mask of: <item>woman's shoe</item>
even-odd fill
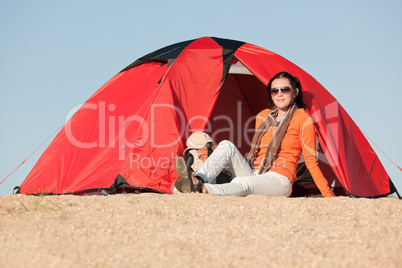
[[[176,170],[178,177],[178,178],[175,182],[175,186],[177,190],[183,193],[186,193],[191,192],[191,188],[190,181],[189,171],[187,167],[187,164],[184,157],[178,157],[176,161]]]
[[[178,157],[176,161],[176,171],[179,178],[175,181],[175,186],[177,190],[183,193],[195,192],[199,192],[202,193],[203,185],[202,179],[195,177],[189,169],[186,162],[184,157]]]

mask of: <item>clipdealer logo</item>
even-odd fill
[[[243,118],[242,103],[238,101],[236,107],[236,117],[232,118],[226,115],[215,115],[211,120],[203,116],[194,116],[188,119],[181,109],[171,104],[152,104],[150,108],[149,121],[138,115],[119,115],[115,104],[107,104],[104,100],[97,103],[88,103],[74,106],[65,117],[67,122],[64,128],[65,135],[69,142],[76,147],[85,149],[98,148],[118,148],[118,160],[125,160],[128,156],[133,163],[140,163],[141,166],[156,165],[173,161],[171,156],[169,161],[150,159],[140,160],[140,154],[127,155],[127,148],[136,149],[148,144],[151,148],[158,149],[168,148],[181,143],[183,138],[187,137],[194,131],[204,131],[211,134],[211,138],[215,141],[217,136],[223,133],[237,146],[246,146],[250,147],[252,142],[249,138],[249,133],[255,130],[254,122],[256,117]],[[325,106],[325,114],[320,110],[315,111],[311,116],[315,123],[325,121],[326,137],[325,144],[329,150],[337,152],[339,141],[339,104],[335,102]],[[168,116],[171,112],[170,118],[175,118],[175,125],[178,135],[170,140],[158,140],[156,134],[164,131],[158,121],[159,115]],[[88,118],[84,127],[96,129],[91,137],[86,130],[85,137],[75,123],[79,116],[81,125],[84,117]],[[334,166],[339,165],[339,158],[335,155],[328,159],[322,154],[318,154],[318,159]],[[211,133],[213,124],[218,122],[226,126]],[[136,129],[136,137],[126,137],[127,129]],[[315,149],[302,144],[308,151],[316,155]],[[303,134],[303,129],[309,125],[303,124],[301,136]],[[199,126],[198,129],[191,126]]]

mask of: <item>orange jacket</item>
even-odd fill
[[[324,197],[332,197],[332,193],[325,178],[322,173],[319,167],[316,158],[316,140],[314,126],[312,118],[302,109],[298,109],[294,114],[279,148],[274,161],[269,171],[273,171],[283,175],[290,179],[292,183],[296,180],[296,171],[301,152],[303,152],[305,163],[313,178],[315,183]],[[261,139],[261,147],[258,152],[257,157],[254,163],[254,169],[258,169],[261,162],[266,153],[269,144],[276,129],[270,128]],[[256,120],[256,128],[258,127],[262,120],[270,111],[269,109],[265,109],[258,114]]]

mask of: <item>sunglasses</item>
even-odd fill
[[[286,87],[275,88],[271,88],[270,90],[271,96],[276,96],[279,92],[280,91],[285,95],[289,95],[292,91],[293,90],[289,87],[288,87],[284,86]]]

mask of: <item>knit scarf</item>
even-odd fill
[[[277,108],[273,110],[265,117],[257,128],[252,140],[251,148],[249,153],[247,159],[252,168],[258,152],[261,147],[260,143],[262,138],[267,131],[271,128],[277,128],[277,129],[271,141],[268,146],[266,153],[260,165],[259,169],[258,174],[262,174],[266,172],[270,168],[284,137],[290,122],[295,112],[298,108],[295,103],[286,113],[283,120],[277,121],[275,119],[279,113]]]

